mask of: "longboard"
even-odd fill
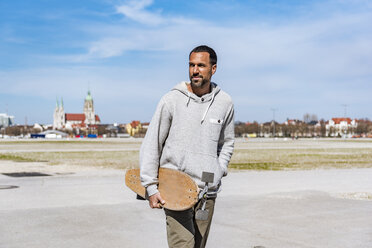
[[[197,185],[193,179],[185,173],[176,170],[165,168],[159,168],[158,176],[159,180],[158,189],[164,201],[166,202],[163,207],[170,210],[180,211],[188,209],[192,207],[197,203],[198,199],[199,189]],[[140,169],[131,169],[127,171],[125,177],[125,183],[130,189],[143,198],[147,199],[145,187],[141,186],[140,175]]]

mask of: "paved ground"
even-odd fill
[[[353,169],[349,170],[335,170],[239,172],[231,172],[223,182],[223,190],[217,199],[215,217],[207,247],[248,247],[261,246],[269,248],[276,247],[309,247],[366,248],[372,246],[372,169]],[[33,170],[37,169],[52,176],[15,178],[0,174],[0,248],[26,248],[115,247],[166,247],[165,221],[163,211],[149,209],[146,202],[134,200],[135,196],[124,186],[124,171],[96,169],[78,170],[73,167],[59,172],[57,167],[53,170],[42,170],[42,165],[38,166],[34,165]],[[19,188],[4,189],[11,184]]]

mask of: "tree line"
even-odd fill
[[[249,123],[237,121],[235,124],[235,135],[238,137],[243,137],[249,135],[253,135],[257,137],[322,137],[328,137],[341,136],[334,127],[330,127],[327,131],[326,126],[326,121],[322,120],[316,122],[311,120],[311,117],[308,123],[302,121],[298,121],[290,124],[273,122],[259,123],[257,122]],[[349,127],[342,131],[342,133],[357,136],[361,136],[366,137],[372,135],[372,122],[368,119],[360,119],[356,122],[358,123],[357,127]]]

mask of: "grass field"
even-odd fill
[[[311,139],[295,140],[252,139],[248,140],[238,139],[236,143],[235,150],[230,165],[230,169],[245,170],[290,170],[305,169],[328,168],[359,168],[372,167],[372,140],[352,140],[330,139],[319,139],[315,140]],[[0,160],[10,160],[20,162],[44,162],[51,166],[62,164],[107,167],[121,169],[138,167],[138,159],[141,140],[125,139],[108,139],[106,140],[71,140],[53,141],[49,140],[37,141],[10,141],[0,140]]]

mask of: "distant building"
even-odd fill
[[[150,123],[148,122],[143,122],[145,123],[141,123],[141,128],[146,131],[147,131],[147,130],[149,127]]]
[[[88,91],[88,94],[85,99],[84,104],[83,113],[65,113],[62,98],[60,104],[57,99],[56,107],[54,112],[54,116],[53,129],[60,129],[64,128],[68,129],[77,128],[87,128],[95,126],[101,122],[99,116],[95,114],[94,107],[94,103],[90,91]]]
[[[135,134],[139,133],[142,127],[141,123],[139,122],[141,121],[132,121],[132,122],[127,124],[126,127],[127,132],[130,136],[134,136]]]
[[[332,119],[326,122],[326,136],[342,136],[347,134],[347,133],[351,135],[351,134],[355,133],[353,131],[357,126],[357,121],[356,119],[352,120],[351,118],[332,118]]]
[[[283,123],[286,125],[295,125],[303,123],[303,121],[296,119],[288,119]]]
[[[0,113],[0,128],[2,127],[6,127],[13,126],[14,124],[14,116],[9,116],[8,114],[4,113]]]
[[[85,114],[80,114],[66,113],[65,116],[66,123],[66,127],[86,127],[92,125],[100,124],[100,119],[98,115],[94,115],[95,117],[95,119],[88,122]]]

